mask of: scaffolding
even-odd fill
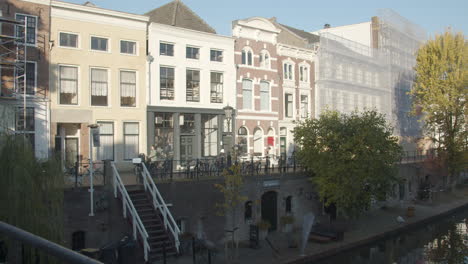
[[[320,43],[318,55],[318,61],[317,96],[318,100],[316,112],[317,116],[326,109],[335,110],[344,113],[349,113],[356,110],[361,111],[374,108],[385,115],[387,120],[395,128],[393,133],[401,138],[414,138],[420,135],[420,124],[415,117],[410,114],[412,101],[408,93],[412,87],[415,75],[414,68],[416,61],[416,53],[419,48],[426,38],[425,31],[421,28],[389,9],[378,10],[377,25],[377,35],[378,43],[372,47],[355,42],[330,33],[320,33]]]
[[[318,54],[319,64],[319,77],[317,81],[318,103],[318,108],[316,112],[318,115],[325,110],[334,110],[348,114],[354,111],[362,111],[366,109],[375,109],[384,114],[389,120],[391,115],[391,91],[389,69],[388,57],[379,50],[341,37],[330,33],[320,33],[320,46]]]
[[[26,128],[27,112],[27,94],[28,90],[27,77],[27,38],[28,34],[27,29],[27,19],[10,19],[0,16],[0,75],[1,79],[0,88],[0,99],[5,100],[11,100],[22,101],[23,105],[23,122],[22,126]],[[10,104],[8,104],[1,102],[2,108],[4,108],[4,112],[9,112],[7,109]],[[3,124],[4,130],[8,131],[13,129],[8,125]]]

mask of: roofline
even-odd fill
[[[253,16],[255,17],[250,17],[245,19],[241,19],[235,20],[233,21],[233,25],[235,25],[234,23],[236,23],[241,26],[252,28],[256,28],[246,24],[246,22],[249,22],[250,20],[257,19],[263,20],[269,23],[275,27],[275,30],[266,30],[262,29],[262,30],[279,34],[281,31],[281,29],[278,29],[278,28],[273,22],[266,18],[258,16]]]
[[[134,20],[147,23],[149,21],[149,17],[147,16],[118,11],[97,7],[86,6],[78,4],[71,3],[55,0],[51,0],[51,7],[70,9],[77,11],[81,11],[100,15],[111,16],[126,19]]]
[[[315,50],[306,48],[300,47],[293,45],[283,43],[279,42],[277,44],[278,46],[282,46],[292,48],[299,50],[300,50],[313,53],[316,54],[317,52]]]
[[[317,32],[323,30],[338,28],[350,27],[353,26],[362,24],[371,23],[373,22],[371,21],[365,21],[367,22],[363,22],[350,24],[339,26],[332,27],[328,28],[323,28],[313,31],[312,31],[308,33]]]
[[[297,34],[294,32],[290,30],[285,26],[279,23],[277,23],[278,25],[279,26],[290,33],[294,35],[300,39],[305,40],[303,41],[307,41],[307,38],[302,37]],[[305,32],[311,34],[313,33]]]
[[[180,30],[185,31],[197,33],[207,35],[230,39],[234,40],[236,38],[232,36],[221,35],[216,33],[212,33],[208,32],[189,29],[182,27],[174,26],[161,23],[154,22],[150,22],[149,25],[150,28],[152,24],[153,24],[164,27],[173,29],[176,28]]]

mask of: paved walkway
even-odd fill
[[[385,210],[379,209],[374,210],[363,215],[360,219],[349,224],[351,231],[345,232],[343,241],[326,244],[320,244],[313,242],[309,242],[306,248],[306,256],[311,257],[321,254],[334,253],[338,250],[372,239],[387,232],[401,228],[424,220],[451,210],[458,207],[468,204],[468,185],[463,188],[457,189],[451,193],[439,193],[434,199],[433,203],[403,203]],[[278,232],[277,233],[268,235],[270,240],[279,253],[274,253],[265,241],[262,241],[260,249],[252,249],[245,247],[239,248],[239,259],[236,263],[248,264],[273,263],[287,263],[291,262],[304,263],[308,263],[300,256],[299,248],[288,248],[288,238],[286,234]],[[167,263],[174,264],[193,264],[192,256],[183,256],[176,259],[170,259]],[[223,250],[216,255],[212,257],[212,263],[226,263]],[[409,206],[415,206],[415,216],[410,218],[406,218],[406,208]],[[403,216],[407,222],[399,224],[396,220],[397,216]],[[208,263],[205,256],[205,260],[196,263]]]

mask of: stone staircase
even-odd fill
[[[177,250],[173,239],[169,233],[165,230],[163,221],[159,210],[155,210],[148,193],[141,189],[133,188],[131,190],[129,187],[127,191],[138,214],[149,236],[148,241],[151,249],[149,255],[149,263],[163,259],[163,248],[165,247],[167,258],[172,257],[177,255]]]

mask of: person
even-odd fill
[[[156,149],[154,145],[152,145],[151,148],[150,153],[148,157],[148,161],[151,162],[156,161]]]

